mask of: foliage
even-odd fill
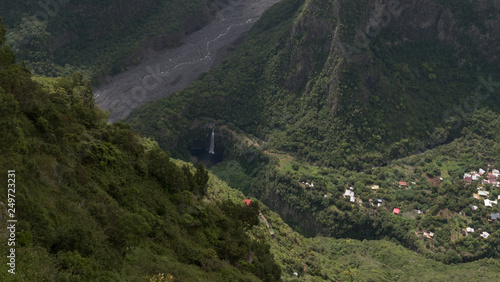
[[[179,0],[167,1],[150,0],[142,1],[129,1],[125,4],[121,1],[96,1],[87,0],[78,2],[68,1],[48,1],[44,2],[28,1],[0,1],[1,13],[9,29],[7,45],[12,46],[19,59],[25,61],[30,70],[36,74],[50,76],[67,75],[77,70],[97,82],[105,76],[123,71],[127,65],[137,63],[141,58],[143,51],[148,48],[157,49],[182,43],[184,33],[190,31],[186,29],[188,21],[193,26],[198,26],[209,20],[207,4],[212,1],[206,0],[197,0],[183,1]]]
[[[175,279],[213,281],[235,280],[254,281],[277,281],[282,273],[264,242],[255,241],[247,233],[258,221],[259,206],[257,201],[247,208],[239,198],[237,202],[229,200],[207,199],[208,193],[214,189],[214,177],[200,164],[196,168],[186,163],[177,163],[155,143],[131,131],[130,126],[121,123],[106,124],[107,115],[94,105],[90,83],[77,73],[67,77],[50,78],[38,77],[33,79],[25,67],[16,64],[14,56],[8,47],[2,47],[0,57],[0,125],[3,133],[0,140],[0,167],[16,170],[16,251],[18,262],[15,279],[22,281],[56,280],[61,281],[139,280],[147,276],[156,279]],[[0,280],[9,281],[8,265],[2,264]],[[5,203],[7,190],[3,190],[1,197]],[[0,38],[3,42],[3,26],[0,25]],[[4,222],[2,234],[6,236],[7,229]],[[153,276],[167,272],[168,276]],[[253,260],[246,260],[250,253]],[[6,174],[2,178],[6,184]]]

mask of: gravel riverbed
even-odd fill
[[[167,48],[158,52],[149,50],[143,60],[137,65],[128,67],[126,71],[109,78],[107,82],[94,89],[94,97],[99,107],[111,111],[109,122],[115,122],[127,117],[132,110],[150,101],[167,96],[186,87],[203,73],[208,71],[223,60],[239,42],[241,42],[246,34],[266,9],[281,0],[232,0],[217,14],[217,18],[205,27],[186,36],[184,42],[181,46],[173,48]]]

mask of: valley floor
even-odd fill
[[[262,14],[268,8],[280,0],[260,0],[256,1],[244,0],[234,0],[225,5],[217,15],[217,19],[201,29],[185,37],[184,45],[174,48],[168,48],[158,52],[149,50],[146,58],[138,66],[131,66],[128,70],[110,78],[107,83],[94,89],[94,96],[99,107],[111,111],[109,122],[115,122],[128,116],[132,110],[150,101],[167,96],[186,87],[200,75],[206,72],[219,63],[232,51]]]

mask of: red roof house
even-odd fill
[[[398,214],[400,213],[400,209],[396,208],[394,208],[393,211],[393,213]]]
[[[245,202],[247,206],[250,206],[250,204],[252,200],[250,199],[244,199],[244,203]]]
[[[406,186],[407,186],[407,182],[403,182],[401,181],[400,180],[399,185]]]

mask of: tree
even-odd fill
[[[199,163],[196,171],[194,177],[195,182],[197,186],[198,190],[202,195],[206,195],[206,186],[208,182],[209,178],[208,172],[204,167],[202,163]]]

